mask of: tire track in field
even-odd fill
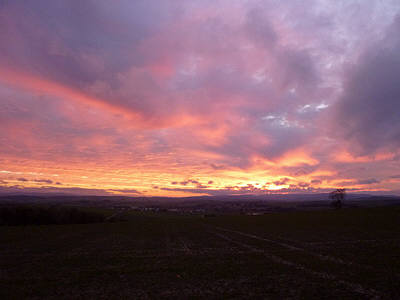
[[[273,262],[291,267],[322,279],[329,280],[333,280],[338,283],[350,289],[354,292],[362,295],[367,296],[372,299],[381,299],[382,297],[381,293],[373,289],[366,288],[359,284],[337,278],[336,276],[329,273],[317,271],[307,268],[302,265],[282,258],[276,255],[269,253],[264,250],[254,246],[245,243],[240,241],[235,240],[223,234],[214,231],[210,233],[215,235],[224,240],[250,250],[253,252],[262,254]]]
[[[218,226],[214,226],[215,229],[240,235],[250,238],[271,243],[282,247],[290,250],[302,252],[307,254],[318,258],[325,261],[328,261],[347,266],[354,266],[365,269],[377,271],[374,267],[357,264],[353,262],[342,260],[342,259],[314,252],[304,248],[298,246],[294,246],[286,243],[250,234],[239,231],[232,230]]]
[[[328,245],[347,244],[367,243],[386,242],[395,242],[400,241],[400,238],[393,238],[391,239],[362,239],[352,240],[336,241],[332,241],[312,242],[307,242],[308,245]]]

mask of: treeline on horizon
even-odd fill
[[[0,207],[0,225],[38,225],[61,224],[81,224],[105,222],[107,217],[105,215],[95,211],[89,211],[80,209],[73,207],[47,206],[38,206],[18,205],[16,206],[6,206]]]

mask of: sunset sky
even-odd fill
[[[324,192],[343,186],[352,192],[366,191],[400,195],[400,1],[302,0],[285,1],[219,0],[126,0],[122,1],[94,0],[0,0],[0,193],[32,192],[141,196],[182,196],[201,195]]]

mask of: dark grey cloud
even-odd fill
[[[142,59],[136,49],[140,41],[147,37],[171,18],[175,10],[171,9],[174,5],[168,1],[159,1],[152,3],[143,0],[135,1],[129,1],[121,0],[112,2],[106,1],[62,1],[58,0],[50,1],[43,0],[35,1],[8,1],[5,5],[1,6],[0,31],[2,38],[0,45],[1,64],[19,68],[49,78],[76,86],[92,83],[97,80],[106,78],[110,80],[117,73],[128,69],[133,65],[140,65]],[[135,50],[135,56],[130,55]]]
[[[184,185],[185,186],[191,183],[194,184],[200,184],[200,182],[196,180],[192,179],[190,179],[183,181],[179,182],[180,185]],[[176,182],[175,184],[177,184]]]
[[[300,164],[302,165],[290,167],[286,167],[282,168],[282,172],[283,171],[289,175],[292,176],[301,176],[308,175],[314,172],[318,169],[318,166],[316,165]]]
[[[279,68],[283,71],[281,81],[281,85],[285,88],[296,87],[299,91],[305,88],[309,89],[316,86],[320,79],[315,64],[316,62],[312,59],[309,51],[305,49],[287,49],[283,48],[277,56],[279,59]]]
[[[22,182],[30,182],[28,181],[32,182],[48,184],[52,184],[55,183],[51,180],[49,179],[32,179],[22,178],[18,178],[15,180]],[[57,182],[56,184],[60,185],[62,183]]]
[[[280,180],[272,182],[276,185],[279,186],[279,185],[283,185],[287,184],[290,180],[290,178],[286,178],[288,177],[284,178],[281,178]]]
[[[311,184],[321,184],[322,182],[322,180],[318,179],[313,179],[312,181],[311,179]]]
[[[337,104],[337,111],[334,122],[336,127],[346,140],[351,142],[351,150],[363,155],[372,154],[381,149],[397,149],[400,145],[400,86],[399,82],[400,74],[400,16],[398,16],[388,30],[383,38],[379,42],[371,44],[360,57],[356,63],[349,68],[348,78],[344,88],[343,96]]]
[[[298,188],[307,188],[311,185],[309,183],[305,182],[301,182],[297,184]]]
[[[247,12],[245,28],[247,34],[255,43],[260,44],[267,49],[271,49],[275,46],[277,42],[279,37],[274,28],[269,18],[269,17],[261,7],[256,7],[251,9]]]
[[[161,188],[159,189],[167,191],[186,192],[198,194],[204,194],[212,196],[225,195],[263,195],[277,193],[324,193],[331,192],[333,189],[321,188],[315,188],[311,187],[306,183],[302,183],[299,185],[292,185],[288,188],[281,189],[277,191],[260,188],[256,187],[252,185],[244,186],[227,186],[221,189],[210,189],[188,188]],[[354,191],[357,189],[352,189],[350,190]]]
[[[226,169],[226,166],[212,163],[210,165],[212,169],[217,170],[222,170]]]
[[[171,184],[174,185],[180,185],[182,186],[193,185],[198,189],[204,189],[209,187],[203,184],[197,180],[193,179],[189,179],[180,182],[176,181],[172,181]],[[208,184],[212,184],[214,182],[210,181],[209,182]]]
[[[262,194],[266,192],[266,191],[259,188],[254,188],[256,187],[249,185],[251,186],[238,187],[234,186],[230,186],[220,189],[206,189],[206,187],[200,186],[201,187],[191,188],[160,188],[160,189],[165,191],[186,192],[198,194],[204,194],[212,196],[221,195],[232,195],[255,194]]]
[[[373,178],[368,178],[370,179],[365,179],[357,180],[356,184],[357,182],[357,184],[366,185],[378,183],[380,183],[380,180]]]
[[[12,186],[0,186],[0,194],[58,194],[82,195],[112,195],[111,193],[103,189],[90,189],[73,187],[69,188],[51,187],[44,186],[42,187],[28,188],[18,185]]]
[[[130,194],[141,194],[141,192],[140,192],[135,189],[111,189],[107,191],[112,191],[121,193]]]
[[[32,181],[38,183],[53,184],[53,181],[49,179],[35,179]]]

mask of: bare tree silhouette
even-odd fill
[[[346,194],[346,189],[344,188],[339,188],[329,194],[329,198],[332,199],[332,200],[331,204],[334,208],[339,209],[342,207]]]

